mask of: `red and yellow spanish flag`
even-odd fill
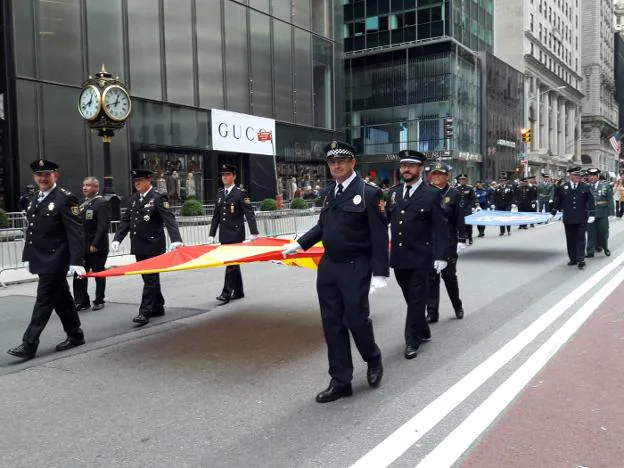
[[[283,239],[271,238],[259,238],[255,240],[242,243],[222,245],[218,244],[179,247],[175,250],[146,260],[123,266],[111,268],[102,272],[86,274],[87,277],[103,277],[170,272],[195,269],[268,261],[305,268],[316,269],[324,250],[320,244],[311,248],[305,252],[301,252],[284,259],[281,253],[285,246],[293,241]]]

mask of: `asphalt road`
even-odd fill
[[[315,404],[314,395],[328,384],[326,353],[319,317],[314,271],[268,264],[244,266],[246,298],[217,308],[223,273],[221,269],[191,271],[164,275],[162,281],[169,314],[144,328],[134,328],[130,320],[138,308],[141,278],[130,277],[109,279],[105,310],[81,312],[87,345],[64,353],[55,353],[52,346],[64,338],[59,321],[53,317],[44,334],[38,358],[17,365],[10,356],[0,354],[0,466],[19,467],[93,466],[98,467],[329,467],[372,466],[415,467],[541,346],[612,274],[597,277],[594,289],[583,285],[608,264],[623,261],[624,221],[612,220],[611,257],[590,258],[584,272],[567,265],[563,227],[558,223],[499,237],[497,228],[487,228],[486,235],[460,256],[459,266],[460,286],[466,317],[457,321],[443,290],[440,322],[433,326],[433,341],[422,346],[418,358],[407,362],[402,355],[405,306],[395,279],[370,299],[376,335],[384,357],[385,375],[381,387],[375,391],[366,386],[365,367],[355,352],[354,396],[324,405]],[[0,291],[0,346],[7,349],[18,344],[31,312],[35,283],[11,286]],[[471,390],[463,384],[483,364],[575,290],[579,295],[566,309]],[[451,388],[457,389],[442,411],[436,406]],[[460,465],[477,445],[471,443],[455,464]],[[421,429],[412,430],[404,424],[416,418]]]

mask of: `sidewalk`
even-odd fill
[[[624,466],[624,316],[621,305],[624,300],[624,285],[620,285],[561,350],[534,379],[507,411],[480,441],[461,467],[468,468],[545,467],[568,467],[587,468]]]

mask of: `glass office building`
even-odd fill
[[[432,0],[423,1],[407,0],[343,0],[344,18],[346,105],[346,134],[361,152],[362,172],[378,183],[390,185],[399,181],[395,154],[405,148],[421,150],[433,158],[444,158],[452,164],[455,173],[467,172],[473,180],[480,176],[483,157],[481,151],[481,81],[478,51],[492,51],[492,1]],[[444,121],[446,117],[453,117],[453,137],[445,140]]]
[[[241,182],[255,199],[275,196],[282,178],[297,177],[302,184],[326,179],[322,145],[338,136],[344,120],[343,98],[342,35],[342,6],[339,0],[6,0],[2,7],[2,47],[0,87],[4,106],[1,124],[0,165],[3,191],[0,205],[14,210],[21,187],[32,181],[28,165],[34,158],[51,158],[61,164],[62,184],[77,192],[85,174],[102,178],[104,169],[101,141],[87,127],[77,112],[77,99],[83,80],[99,71],[102,64],[128,85],[133,101],[132,113],[125,129],[112,138],[112,163],[116,193],[129,195],[128,169],[139,166],[149,167],[156,172],[154,183],[176,201],[192,195],[205,201],[212,200],[219,182],[218,166],[225,162],[237,165]],[[239,152],[236,146],[214,148],[213,139],[215,109],[275,120],[274,155]]]

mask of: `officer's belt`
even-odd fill
[[[604,205],[608,204],[608,201],[598,201],[594,203],[597,205]]]

